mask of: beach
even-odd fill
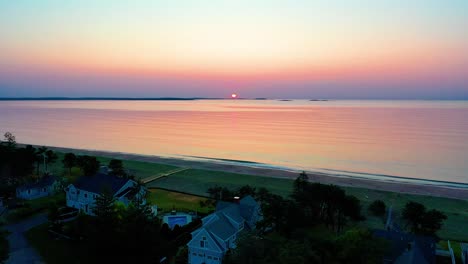
[[[170,165],[179,167],[217,171],[234,173],[265,177],[289,179],[295,179],[302,170],[286,170],[279,168],[275,168],[255,167],[255,165],[248,163],[229,164],[220,160],[213,160],[207,161],[184,159],[116,152],[96,150],[77,149],[48,146],[48,148],[61,152],[70,152],[95,156],[137,161]],[[409,194],[424,195],[457,199],[468,200],[468,187],[461,184],[460,187],[447,186],[442,183],[428,181],[427,183],[422,182],[418,183],[411,183],[395,180],[396,181],[385,180],[344,177],[343,176],[306,171],[311,181],[326,184],[334,184],[340,186],[361,188],[384,191]]]

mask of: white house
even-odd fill
[[[51,175],[47,175],[36,181],[25,184],[16,188],[16,197],[19,198],[29,200],[35,199],[51,195],[56,193],[59,184],[55,177]]]
[[[188,245],[189,253],[188,264],[221,264],[224,256],[228,250],[236,247],[236,240],[240,232],[246,229],[252,230],[255,229],[255,224],[261,219],[260,210],[260,205],[251,196],[247,196],[236,203],[218,202],[216,210],[214,213],[207,216],[202,219],[202,227],[192,232],[192,238]]]
[[[108,192],[112,194],[117,201],[127,205],[133,201],[138,201],[142,203],[145,203],[146,188],[137,184],[134,180],[114,176],[101,173],[94,176],[86,176],[80,177],[76,183],[70,185],[65,189],[66,193],[66,206],[78,209],[89,215],[94,215],[93,210],[96,198],[104,192]]]

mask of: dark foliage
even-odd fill
[[[9,254],[9,244],[7,239],[6,238],[7,234],[4,230],[3,232],[0,228],[0,263],[4,263],[8,258]]]
[[[69,171],[69,175],[71,175],[71,171],[73,167],[77,166],[77,158],[75,154],[73,153],[66,153],[63,158],[62,162],[65,168],[67,168]]]
[[[428,235],[433,235],[443,226],[443,221],[447,219],[446,215],[439,211],[434,209],[427,211],[424,205],[419,203],[413,202],[408,202],[403,210],[402,215],[403,218],[411,228],[411,231],[417,234]]]
[[[0,196],[4,196],[7,197],[12,195],[16,186],[25,181],[27,177],[32,175],[34,171],[34,165],[37,158],[36,149],[30,145],[23,147],[17,147],[14,136],[10,133],[6,132],[5,135],[5,140],[0,142]]]
[[[100,166],[100,162],[98,161],[96,157],[85,155],[81,156],[78,156],[77,159],[76,163],[77,165],[81,170],[85,176],[94,176],[98,171]]]
[[[375,216],[382,217],[385,215],[386,211],[386,207],[385,203],[381,200],[375,200],[370,204],[368,208],[369,212]]]
[[[110,170],[110,174],[120,177],[126,177],[127,175],[127,174],[124,168],[122,160],[117,159],[113,159],[109,162],[108,166],[111,171]]]

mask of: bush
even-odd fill
[[[4,231],[0,230],[0,263],[4,263],[4,261],[8,259],[9,253],[9,246],[7,238],[6,240],[7,233]]]
[[[381,217],[385,215],[386,210],[386,206],[384,202],[380,200],[376,200],[370,204],[368,208],[369,212],[374,215],[377,216]]]

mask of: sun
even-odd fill
[[[233,99],[237,98],[237,94],[236,93],[232,93],[231,96],[232,100]]]

